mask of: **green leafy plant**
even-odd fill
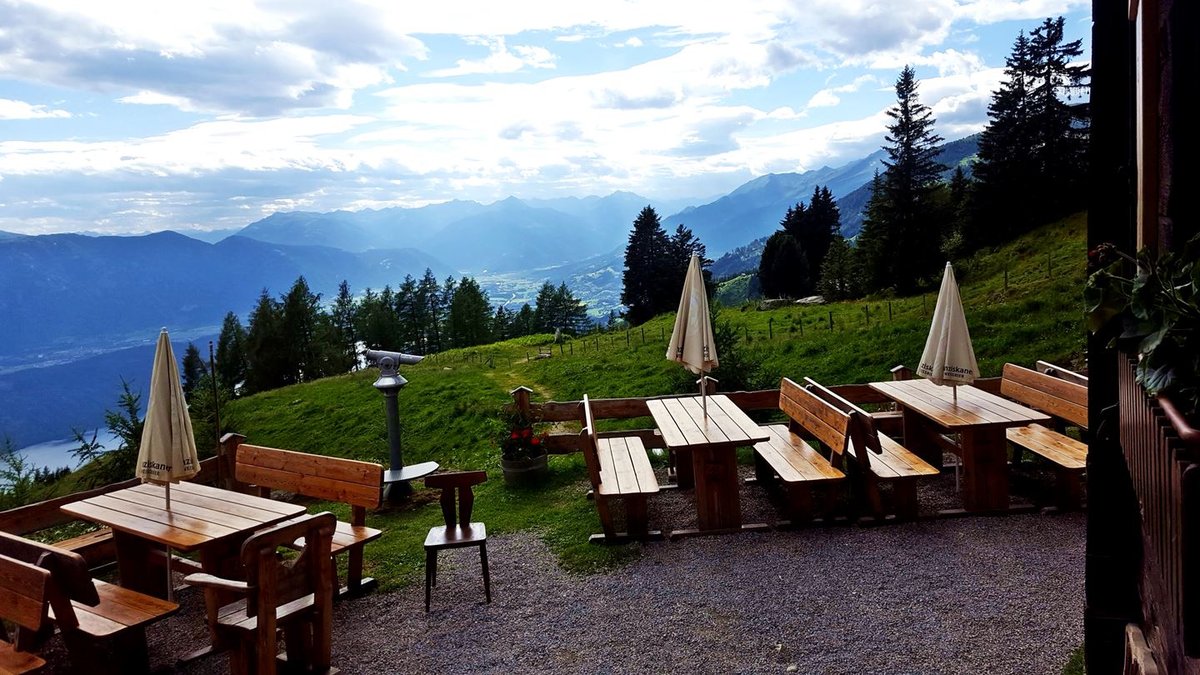
[[[1196,235],[1180,250],[1156,257],[1143,249],[1136,259],[1105,243],[1088,254],[1096,269],[1089,276],[1085,291],[1090,329],[1095,333],[1110,331],[1118,342],[1137,341],[1136,350],[1138,357],[1136,379],[1150,395],[1168,394],[1191,420],[1195,420],[1200,407],[1200,266],[1196,263],[1200,250],[1200,235]],[[1136,271],[1131,276],[1122,276],[1131,266]]]
[[[538,434],[534,432],[533,426],[536,421],[532,416],[523,414],[519,412],[503,413],[507,426],[507,430],[500,441],[503,459],[511,461],[529,459],[547,454],[543,444],[545,440],[544,434]]]

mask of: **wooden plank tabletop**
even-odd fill
[[[193,483],[182,482],[171,486],[171,510],[167,512],[164,486],[144,484],[70,503],[60,507],[63,512],[182,551],[194,550],[210,542],[252,531],[304,513],[306,507]]]
[[[968,385],[957,386],[957,403],[953,399],[954,393],[951,387],[938,385],[927,379],[869,382],[870,387],[903,406],[910,409],[948,429],[967,427],[996,426],[1004,427],[1021,426],[1036,422],[1049,422],[1049,416],[1011,401]]]
[[[752,420],[725,395],[712,395],[707,397],[707,419],[704,413],[703,405],[699,396],[648,400],[646,404],[667,446],[676,449],[719,445],[746,446],[769,439],[769,433]]]

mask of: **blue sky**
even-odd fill
[[[922,101],[934,109],[938,133],[950,140],[981,130],[1007,54],[1019,30],[1031,31],[1043,18],[1065,15],[1068,39],[1082,38],[1090,54],[1090,0],[741,0],[737,3],[665,0],[462,2],[195,1],[189,2],[62,0],[51,3],[0,0],[0,230],[32,234],[73,231],[119,233],[239,227],[277,211],[379,208],[461,199],[491,202],[512,195],[525,198],[601,195],[624,189],[652,198],[708,198],[727,192],[757,175],[838,165],[879,148],[897,74],[906,63],[916,67]]]

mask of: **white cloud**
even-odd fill
[[[641,39],[636,36],[631,36],[626,40],[622,42],[617,44],[618,47],[631,47],[633,48],[642,47],[644,43]]]
[[[551,69],[555,67],[556,57],[545,48],[526,45],[515,45],[510,49],[506,46],[504,37],[481,41],[490,49],[490,54],[482,59],[459,59],[454,67],[430,71],[424,76],[440,78],[479,74],[497,74],[517,72],[527,67],[543,69]]]
[[[137,105],[162,105],[174,107],[186,111],[193,111],[190,101],[184,97],[168,95],[150,91],[143,90],[136,94],[118,98],[117,101],[121,103]]]
[[[0,120],[22,120],[56,118],[68,118],[72,117],[71,113],[65,110],[48,108],[41,104],[33,104],[23,101],[4,98],[0,98]]]
[[[956,10],[956,16],[982,24],[986,24],[1012,20],[1039,20],[1065,14],[1073,10],[1090,6],[1090,0],[959,0],[959,5]]]

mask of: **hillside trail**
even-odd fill
[[[487,371],[485,375],[506,391],[511,391],[523,385],[532,391],[531,398],[543,401],[554,400],[554,392],[548,387],[543,384],[530,380],[528,373],[513,367],[503,369],[499,368]],[[545,430],[548,433],[572,430],[569,424],[561,422],[554,422]],[[511,366],[528,362],[528,358],[522,358],[512,362]]]

